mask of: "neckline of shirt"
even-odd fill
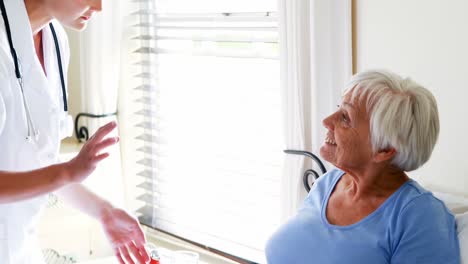
[[[348,225],[343,226],[331,224],[328,220],[326,216],[326,210],[330,196],[336,185],[339,180],[345,173],[345,172],[337,169],[340,173],[333,179],[332,183],[327,192],[321,204],[321,218],[322,222],[326,227],[334,229],[339,229],[343,230],[352,229],[364,224],[369,221],[376,216],[385,209],[389,203],[391,203],[404,188],[415,180],[410,179],[403,184],[374,211],[365,217],[355,223]]]

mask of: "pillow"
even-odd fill
[[[460,246],[461,260],[461,264],[468,264],[468,212],[467,212],[463,214],[459,214],[455,216],[457,224],[457,229]]]

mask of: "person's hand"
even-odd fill
[[[108,134],[114,130],[116,126],[117,126],[115,122],[109,122],[109,123],[99,128],[96,132],[83,146],[78,155],[67,163],[68,173],[68,182],[81,182],[91,174],[95,169],[98,163],[109,156],[108,152],[100,153],[108,147],[118,142],[120,138],[116,137],[105,138]]]
[[[145,249],[144,245],[146,242],[144,234],[137,220],[121,209],[113,208],[103,213],[100,220],[107,238],[109,240],[117,258],[121,264],[138,264],[149,263],[150,257]]]

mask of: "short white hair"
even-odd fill
[[[429,160],[439,134],[439,120],[437,103],[431,92],[417,83],[408,78],[404,79],[398,75],[391,72],[380,70],[360,72],[352,77],[344,93],[352,92],[351,97],[353,101],[367,98],[366,107],[370,120],[370,126],[371,142],[374,153],[392,147],[397,151],[391,163],[404,171],[409,171],[417,169]]]

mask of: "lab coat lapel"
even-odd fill
[[[23,74],[27,73],[34,64],[34,60],[37,60],[35,54],[34,45],[32,36],[32,32],[28,16],[25,5],[23,0],[5,0],[5,4],[8,15],[9,24],[11,29],[12,39],[15,49],[20,61]]]
[[[49,82],[50,92],[56,106],[59,122],[59,138],[61,139],[72,136],[73,131],[73,122],[72,118],[68,113],[64,111],[64,106],[61,81],[60,76],[60,71],[58,63],[58,57],[51,29],[48,25],[47,27],[43,29],[43,39],[44,59]],[[67,55],[66,51],[68,47],[59,40],[59,47],[61,54],[62,64],[64,76],[67,72]],[[58,29],[62,26],[55,21],[53,22],[54,26],[57,31],[57,37],[60,39],[61,30]]]
[[[51,87],[44,73],[41,65],[35,53],[34,45],[30,23],[23,0],[5,0],[5,4],[7,11],[10,24],[13,42],[21,65],[24,85],[24,95],[30,108],[31,118],[39,132],[39,139],[33,143],[35,150],[30,152],[35,156],[40,158],[50,156],[57,152],[58,144],[56,143],[59,120],[56,114],[58,111],[57,101],[51,91],[57,88]],[[50,161],[44,159],[44,164]],[[52,75],[56,73],[49,73]]]
[[[28,99],[33,101],[37,101],[39,96],[47,98],[47,101],[43,101],[42,103],[56,107],[58,103],[54,100],[54,96],[51,92],[48,81],[42,69],[42,67],[36,55],[35,50],[31,27],[25,5],[23,0],[6,0],[5,3],[11,28],[12,38],[20,63],[23,77],[25,84],[29,83],[32,85],[25,85],[24,88],[25,94]]]
[[[47,73],[48,89],[52,99],[54,101],[54,105],[58,106],[61,105],[58,99],[61,98],[61,93],[58,91],[61,90],[61,87],[59,71],[57,63],[57,57],[55,49],[55,45],[51,31],[49,26],[46,26],[43,30],[42,37],[43,45],[44,63]],[[63,109],[63,105],[59,108]]]

